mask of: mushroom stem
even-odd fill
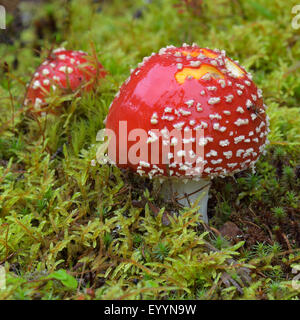
[[[189,207],[199,198],[202,192],[202,196],[198,204],[200,208],[199,210],[202,216],[203,221],[208,224],[207,210],[208,194],[211,183],[209,179],[200,179],[199,181],[189,180],[185,182],[181,179],[170,179],[163,182],[162,186],[161,193],[166,200],[171,200],[175,199],[178,202],[185,207]]]

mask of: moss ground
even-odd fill
[[[23,26],[19,24],[16,15],[7,14],[7,31],[1,30],[0,61],[0,265],[6,272],[6,289],[0,289],[0,299],[299,299],[299,291],[293,280],[300,265],[300,71],[300,32],[292,28],[292,8],[298,2],[291,0],[228,1],[224,0],[206,1],[155,0],[151,1],[120,1],[57,0],[33,5],[27,2],[21,2],[19,15],[23,16]],[[239,60],[254,76],[254,80],[263,91],[271,122],[270,144],[265,155],[260,158],[256,172],[246,171],[230,178],[214,180],[209,205],[210,228],[201,224],[194,208],[181,209],[179,215],[170,215],[176,209],[172,203],[165,203],[158,195],[158,184],[110,166],[90,165],[97,151],[96,133],[101,128],[109,106],[120,85],[143,58],[169,44],[180,45],[184,42],[188,43],[197,42],[201,47],[224,48],[229,56]],[[81,98],[65,96],[61,114],[40,119],[29,116],[22,104],[27,83],[35,69],[47,55],[50,49],[62,45],[69,49],[80,49],[91,53],[95,50],[101,62],[109,73],[93,93],[85,93]]]

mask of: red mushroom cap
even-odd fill
[[[33,105],[35,111],[39,112],[42,106],[46,105],[45,99],[50,93],[58,88],[63,89],[69,89],[71,92],[81,88],[84,90],[88,91],[92,89],[97,79],[105,76],[106,74],[102,66],[99,62],[93,63],[88,57],[87,53],[80,51],[73,51],[62,48],[58,48],[52,52],[48,58],[39,66],[34,74],[27,90],[26,96],[24,101],[24,105]]]
[[[253,82],[250,74],[236,62],[227,57],[224,51],[201,48],[196,45],[190,46],[185,44],[179,48],[171,46],[161,49],[158,54],[153,54],[143,60],[123,85],[111,105],[106,122],[106,128],[112,130],[117,136],[117,147],[115,161],[119,167],[129,167],[141,174],[147,174],[151,177],[156,176],[166,176],[185,177],[191,175],[186,173],[196,166],[196,162],[191,164],[190,158],[195,159],[203,165],[201,172],[195,171],[191,176],[206,177],[223,176],[234,173],[254,165],[267,143],[268,125],[268,118],[265,112],[266,107],[263,103],[262,91],[258,89]],[[148,134],[148,139],[140,142],[150,144],[157,140],[160,144],[160,152],[162,152],[162,137],[151,133],[157,128],[163,135],[167,128],[169,133],[176,128],[183,132],[191,132],[190,141],[183,142],[190,143],[189,151],[190,159],[184,150],[175,151],[176,141],[170,140],[169,164],[151,162],[151,150],[146,158],[137,163],[131,163],[129,158],[126,164],[119,160],[125,147],[118,140],[120,121],[127,121],[127,151],[137,142],[128,140],[128,135],[131,130],[138,128],[144,129]],[[204,147],[204,154],[197,154],[197,144]],[[198,129],[203,129],[204,136],[197,138]],[[175,152],[182,157],[180,162],[174,160]]]

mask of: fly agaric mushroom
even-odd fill
[[[226,56],[225,51],[213,50],[201,48],[194,44],[190,46],[185,44],[181,47],[169,46],[160,50],[158,54],[153,53],[150,57],[146,57],[131,74],[129,78],[122,86],[112,103],[106,121],[106,128],[108,137],[112,132],[116,135],[115,146],[115,153],[108,155],[112,162],[121,167],[128,167],[142,175],[163,178],[162,194],[166,198],[172,198],[172,194],[177,194],[179,203],[185,206],[199,198],[200,190],[205,194],[199,204],[203,220],[207,223],[207,203],[210,180],[215,177],[224,177],[254,166],[268,142],[267,138],[269,121],[265,111],[266,107],[262,98],[262,91],[256,87],[250,74],[235,61]],[[158,145],[159,161],[153,162],[153,144]],[[135,135],[137,127],[144,130],[147,135],[140,135],[138,143]],[[174,133],[175,128],[183,137],[180,142]],[[135,152],[139,161],[131,157]]]
[[[52,92],[58,89],[64,90],[68,90],[71,92],[81,89],[88,91],[92,89],[98,78],[103,78],[106,74],[102,65],[97,61],[90,61],[86,52],[67,50],[63,48],[59,48],[51,52],[51,53],[48,57],[37,69],[28,87],[24,103],[24,105],[29,105],[33,106],[33,110],[38,113],[43,112],[42,107],[47,105],[45,98]]]

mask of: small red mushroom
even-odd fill
[[[116,152],[108,157],[119,167],[128,167],[141,175],[163,178],[162,192],[165,198],[171,198],[174,191],[178,194],[179,202],[185,206],[199,198],[200,191],[205,193],[200,203],[203,221],[207,222],[207,204],[210,179],[217,177],[224,177],[254,166],[268,141],[268,119],[262,97],[262,91],[256,87],[250,74],[235,61],[226,56],[225,51],[213,50],[185,44],[179,48],[171,46],[161,49],[158,53],[144,59],[132,73],[128,80],[123,85],[111,105],[106,121],[106,130],[115,133],[116,139],[115,144]],[[140,135],[138,140],[133,132],[138,128],[143,129],[147,135]],[[135,152],[139,161],[132,157]],[[155,144],[158,148],[152,148]]]
[[[43,113],[43,107],[47,106],[46,99],[50,94],[58,89],[73,92],[80,89],[88,91],[92,89],[98,79],[104,77],[106,74],[102,65],[97,61],[91,61],[86,53],[82,51],[77,51],[67,50],[63,48],[59,48],[51,52],[51,53],[48,57],[37,69],[32,78],[27,90],[24,102],[24,105],[33,106],[32,111],[39,113]]]

